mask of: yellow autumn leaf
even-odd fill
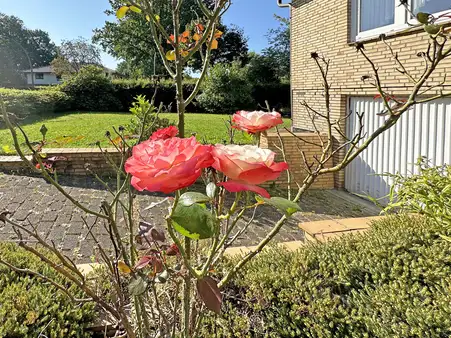
[[[141,9],[135,6],[130,6],[130,10],[131,10],[137,13],[141,13],[142,11]]]
[[[123,261],[119,261],[117,265],[119,271],[124,274],[130,274],[131,272],[131,271],[130,267],[126,265]]]
[[[176,58],[175,51],[173,50],[171,50],[167,52],[166,55],[166,59],[170,61],[174,61]]]
[[[117,10],[116,15],[118,19],[122,19],[126,14],[130,8],[127,6],[123,6],[121,7]]]
[[[149,15],[146,15],[146,19],[149,23],[151,19]]]
[[[160,20],[160,16],[159,15],[155,15],[155,18],[158,23]]]
[[[214,36],[215,39],[220,38],[223,34],[223,32],[219,30],[216,30]]]
[[[215,39],[214,38],[211,44],[211,50],[219,49],[218,48],[218,41]]]
[[[196,32],[193,36],[193,40],[196,41],[200,40],[201,38],[202,37],[198,34]]]
[[[189,52],[190,51],[183,50],[179,53],[184,57],[188,56]]]

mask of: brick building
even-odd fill
[[[356,50],[356,43],[363,43],[366,52],[378,68],[384,90],[397,97],[403,97],[413,88],[407,77],[396,71],[396,65],[386,45],[379,38],[382,33],[386,36],[385,41],[392,47],[413,77],[419,77],[424,69],[423,59],[416,54],[427,50],[429,36],[419,27],[405,31],[409,24],[418,23],[397,0],[295,0],[285,6],[290,7],[291,17],[291,80],[293,129],[299,131],[313,131],[312,123],[301,103],[303,99],[317,110],[324,109],[320,75],[311,57],[311,52],[315,52],[330,60],[329,81],[331,85],[331,99],[332,115],[337,118],[351,114],[344,128],[348,136],[354,134],[356,112],[365,112],[364,123],[365,132],[370,133],[384,122],[385,118],[377,115],[383,108],[381,100],[375,99],[376,89],[363,81],[361,77],[372,73],[370,65]],[[391,130],[382,135],[345,170],[335,175],[334,187],[345,188],[354,193],[369,194],[377,198],[387,195],[390,185],[390,178],[378,176],[386,172],[407,174],[415,170],[414,164],[419,156],[426,156],[435,166],[451,162],[451,97],[417,105],[405,114]],[[439,15],[451,9],[451,0],[410,0],[413,13],[426,12]],[[451,74],[451,58],[444,60],[436,70],[428,85],[444,84],[426,94],[430,95],[437,94],[439,90],[451,90],[451,75],[444,81],[445,73]],[[344,138],[336,135],[338,142]]]

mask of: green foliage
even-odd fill
[[[275,19],[281,24],[278,28],[269,30],[268,35],[267,34],[269,47],[263,50],[263,55],[268,58],[272,60],[276,66],[276,73],[279,78],[289,79],[290,75],[290,20],[279,16],[275,15]]]
[[[159,129],[165,128],[175,124],[166,118],[162,118],[157,114],[159,110],[148,101],[145,96],[139,95],[133,103],[130,111],[134,116],[128,125],[126,129],[128,134],[139,135],[143,132],[143,136],[142,139],[148,139],[153,133]]]
[[[431,167],[425,158],[421,158],[417,164],[418,174],[405,177],[401,175],[390,175],[394,180],[390,197],[390,203],[386,210],[387,211],[394,209],[399,208],[407,212],[417,212],[428,216],[448,226],[451,226],[451,165],[447,165]]]
[[[167,71],[162,63],[151,34],[151,27],[146,20],[144,15],[129,11],[123,19],[116,21],[106,21],[104,27],[94,30],[93,41],[101,46],[103,50],[120,59],[126,60],[119,69],[129,75],[140,75],[144,76],[161,75],[167,75]],[[225,33],[219,41],[219,49],[212,51],[211,63],[230,62],[236,59],[245,61],[248,49],[247,41],[241,29],[219,23],[218,29]],[[196,0],[184,0],[181,9],[180,27],[185,27],[193,21],[197,21],[204,16],[198,5]],[[169,32],[173,32],[172,9],[170,2],[162,0],[153,1],[155,13],[161,18],[161,23]],[[126,3],[120,0],[109,0],[109,8],[104,12],[108,15],[115,15],[117,10]],[[196,53],[188,65],[197,70],[201,69],[202,64],[200,53]],[[210,8],[214,8],[215,0],[204,0],[204,4]]]
[[[241,67],[237,62],[230,65],[222,64],[217,64],[211,68],[208,76],[203,83],[202,94],[196,98],[202,109],[210,113],[220,113],[231,114],[238,110],[249,109],[254,106],[252,95],[252,86],[247,77],[247,67]]]
[[[400,215],[385,218],[374,223],[372,229],[366,234],[346,237],[326,244],[311,245],[296,252],[290,252],[275,248],[263,253],[248,264],[224,291],[226,301],[224,314],[221,318],[211,317],[205,322],[203,336],[226,337],[384,337],[448,337],[451,333],[451,320],[449,316],[451,309],[451,244],[441,238],[439,234],[450,234],[450,229],[425,217]]]
[[[116,79],[112,81],[115,88],[115,95],[121,102],[123,107],[130,107],[135,98],[140,95],[143,95],[149,98],[154,96],[156,86],[155,81],[144,79],[128,80],[130,79]],[[165,111],[174,111],[176,107],[176,89],[172,80],[162,80],[157,83],[158,88],[154,103],[156,107],[162,103],[165,107]],[[187,80],[184,86],[184,91],[185,97],[191,93],[194,88],[195,80]],[[192,104],[187,106],[187,111],[194,112],[196,111],[196,107]]]
[[[103,68],[91,65],[82,67],[80,71],[73,77],[61,86],[61,90],[72,98],[72,109],[76,109],[88,111],[121,111],[122,107],[121,101],[117,99],[114,87],[110,79],[105,76]]]
[[[36,337],[44,335],[48,337],[89,337],[85,330],[94,318],[96,312],[93,303],[85,303],[81,305],[73,304],[66,295],[50,284],[38,278],[22,273],[14,272],[4,265],[0,263],[0,337]],[[13,244],[0,243],[0,255],[1,259],[17,267],[24,269],[26,268],[40,273],[62,285],[66,286],[71,294],[76,298],[84,298],[83,293],[77,288],[68,284],[66,280],[46,265],[38,258]]]
[[[25,79],[20,71],[27,69],[47,66],[56,55],[56,45],[51,41],[47,32],[37,29],[34,30],[26,28],[23,21],[16,17],[0,13],[0,84],[5,85],[26,85]]]
[[[278,64],[276,60],[272,58],[254,53],[251,53],[249,58],[248,69],[248,78],[250,82],[254,85],[258,84],[279,83],[280,81],[277,68]]]
[[[80,72],[84,66],[95,65],[101,67],[101,59],[100,52],[98,47],[90,43],[87,39],[79,37],[79,38],[72,40],[63,40],[58,48],[58,57],[52,63],[52,65],[56,74],[62,76]]]
[[[8,112],[16,114],[20,116],[32,115],[66,111],[70,109],[71,103],[70,97],[66,94],[56,89],[48,88],[36,90],[28,90],[8,89],[0,88],[0,97],[4,102]]]

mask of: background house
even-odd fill
[[[62,79],[53,72],[52,66],[46,66],[42,67],[33,69],[34,83],[36,85],[56,85],[62,83]],[[32,73],[30,69],[22,71],[26,77],[27,85],[32,85]],[[118,74],[113,70],[107,67],[103,67],[106,77],[118,76]]]
[[[55,85],[61,83],[61,78],[56,75],[53,71],[51,66],[43,66],[45,67],[41,67],[33,69],[34,84],[37,85]],[[27,83],[28,85],[32,85],[32,73],[30,69],[27,70],[21,71],[25,74]]]
[[[415,76],[419,77],[423,71],[423,59],[416,54],[427,49],[428,37],[421,28],[406,32],[407,24],[416,22],[398,0],[294,0],[291,4],[291,75],[293,122],[294,129],[312,131],[313,127],[306,110],[300,103],[304,100],[320,111],[324,109],[320,75],[311,57],[311,52],[316,52],[330,60],[329,80],[332,86],[331,93],[332,113],[336,119],[350,113],[350,118],[345,128],[348,135],[354,135],[356,127],[356,112],[365,112],[364,131],[369,134],[382,124],[386,118],[375,115],[383,110],[382,101],[374,98],[376,91],[371,85],[361,81],[362,76],[372,74],[372,70],[364,58],[356,52],[355,43],[361,42],[369,56],[378,66],[383,84],[392,95],[403,98],[412,88],[412,82],[395,70],[396,66],[385,44],[379,40],[380,34],[386,34],[386,40],[399,55],[400,59]],[[415,163],[419,156],[426,156],[434,166],[451,162],[451,98],[418,105],[402,117],[395,127],[381,136],[345,170],[335,175],[335,187],[344,188],[356,194],[368,194],[376,198],[384,197],[389,191],[391,180],[378,174],[398,172],[405,175],[415,170]],[[450,0],[410,0],[413,11],[439,14],[451,8]],[[451,58],[441,63],[428,85],[441,84],[446,73],[451,71]],[[449,75],[443,86],[430,91],[428,95],[437,94],[440,89],[451,89],[451,81]],[[337,145],[343,138],[337,133]]]

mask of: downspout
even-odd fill
[[[291,118],[291,124],[292,124],[291,128],[293,131],[293,124],[294,126],[293,119],[293,91],[291,77],[291,62],[292,64],[291,53],[292,49],[291,47],[292,41],[291,37],[292,37],[292,11],[292,3],[283,3],[283,0],[277,0],[277,5],[281,8],[289,8],[290,10],[290,90]]]

